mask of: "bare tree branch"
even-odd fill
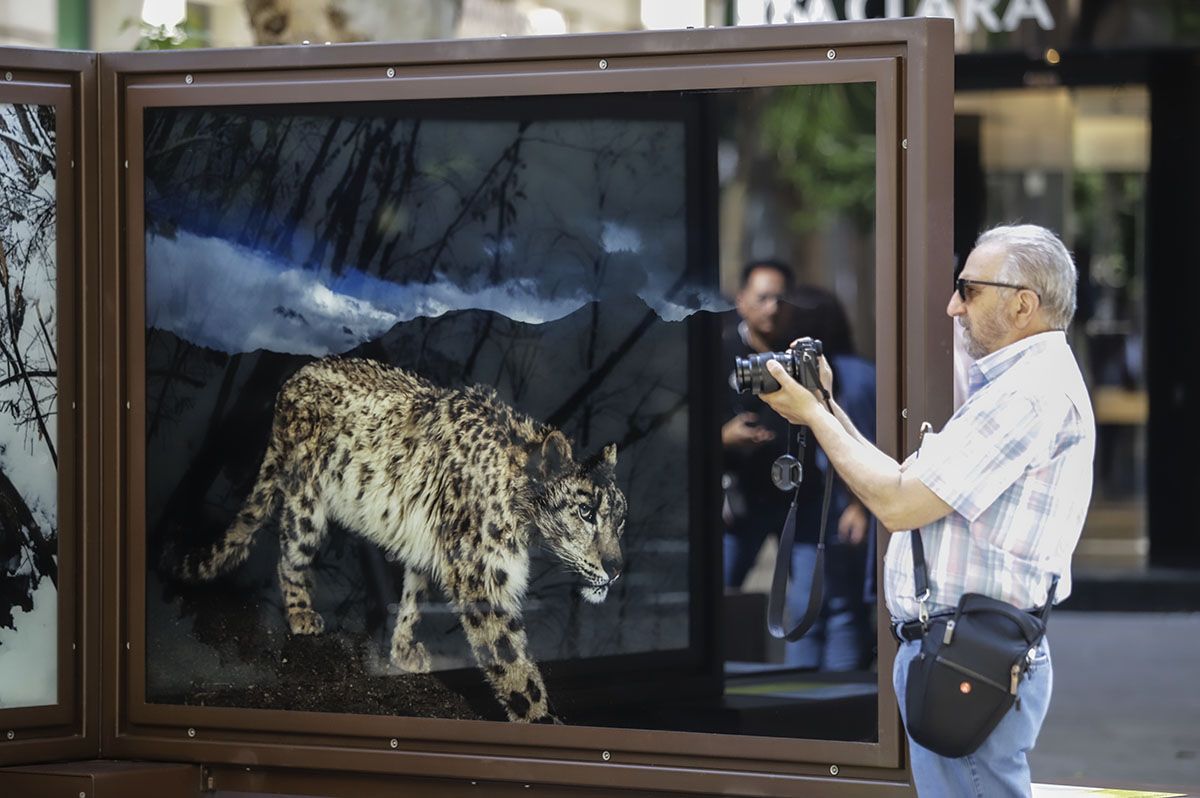
[[[11,341],[11,354],[6,352],[10,363],[17,372],[18,380],[23,383],[31,403],[30,411],[33,415],[41,437],[56,468],[58,463],[55,445],[46,423],[46,419],[35,391],[29,374],[23,361],[19,356],[20,344],[14,314],[13,292],[10,288],[9,271],[4,247],[0,244],[0,270],[5,276],[3,283],[7,328]]]
[[[3,130],[0,130],[0,139],[4,139],[41,157],[49,159],[53,159],[53,153],[38,147],[30,143]]]
[[[23,381],[26,378],[57,378],[57,371],[35,371],[24,371],[23,373],[11,376],[0,380],[0,387],[4,387],[11,384]]]

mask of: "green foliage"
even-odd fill
[[[875,92],[872,84],[832,84],[827,85],[783,87],[772,92],[770,102],[762,111],[759,127],[763,154],[774,162],[778,179],[790,190],[795,209],[790,218],[791,229],[802,234],[823,226],[831,218],[844,215],[865,230],[873,227],[875,198]]]
[[[140,19],[130,18],[123,23],[121,30],[137,27],[140,35],[134,50],[170,50],[203,48],[209,45],[208,32],[189,19],[176,26],[159,26],[151,25]]]
[[[1170,11],[1173,26],[1174,38],[1176,42],[1195,42],[1200,36],[1200,4],[1195,3],[1195,0],[1172,0]]]

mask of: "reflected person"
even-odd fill
[[[734,387],[732,369],[735,358],[779,349],[799,334],[797,330],[783,328],[787,317],[783,299],[793,289],[794,279],[790,267],[777,260],[751,261],[743,268],[736,300],[737,320],[723,331],[722,363],[729,370],[730,385],[724,396],[725,420],[721,429],[723,456],[723,478],[725,489],[724,580],[727,587],[740,587],[748,574],[768,533],[779,530],[787,511],[787,500],[774,488],[769,478],[771,464],[782,450],[787,430],[787,423],[753,395],[738,395]]]
[[[736,357],[782,349],[798,333],[828,336],[847,373],[845,402],[854,409],[856,420],[874,430],[874,368],[851,353],[849,328],[843,312],[832,295],[814,287],[792,288],[792,272],[784,263],[772,260],[751,262],[744,268],[737,300],[740,323],[725,331],[723,358],[731,366]],[[770,480],[771,463],[785,450],[788,424],[753,395],[736,393],[731,384],[722,436],[726,490],[724,552],[724,572],[726,587],[741,587],[767,536],[779,534],[793,494],[779,491]],[[835,486],[827,536],[831,543],[826,560],[826,602],[814,626],[801,640],[785,645],[784,663],[800,668],[845,671],[863,667],[869,650],[868,613],[863,600],[864,546],[871,520],[863,507],[843,487]],[[814,445],[807,447],[803,464],[806,477],[799,488],[796,544],[793,549],[787,612],[794,619],[805,612],[813,569],[827,462]],[[867,406],[865,420],[859,411]]]
[[[894,664],[893,681],[904,718],[908,666],[920,651],[921,637],[913,571],[911,529],[921,528],[930,587],[929,612],[950,613],[965,593],[980,593],[1027,610],[1045,605],[1053,577],[1059,575],[1058,602],[1071,594],[1070,559],[1079,538],[1091,495],[1095,424],[1086,387],[1065,335],[1076,306],[1076,270],[1069,252],[1051,231],[1032,225],[993,228],[978,238],[945,309],[962,328],[967,351],[973,358],[968,396],[939,433],[927,435],[919,452],[900,464],[865,440],[835,402],[832,413],[774,362],[767,368],[783,387],[763,399],[788,420],[809,425],[841,476],[894,536],[885,560],[885,599],[901,642]],[[1029,796],[1031,789],[1027,752],[1033,748],[1048,707],[1053,677],[1048,642],[1043,637],[1019,691],[1020,699],[973,755],[956,759],[939,756],[909,739],[913,779],[922,796]],[[830,379],[828,364],[822,364],[823,380]]]
[[[828,458],[815,442],[809,441],[815,452],[816,471],[810,473],[816,488],[823,491],[826,479],[834,479],[825,538],[826,542],[824,604],[817,621],[805,636],[805,645],[818,652],[820,670],[843,671],[865,668],[872,658],[874,647],[874,543],[876,524],[867,509],[830,467]],[[813,285],[801,285],[790,296],[788,306],[795,309],[798,329],[823,342],[824,354],[839,377],[832,387],[833,398],[868,441],[876,441],[876,374],[874,365],[855,353],[850,324],[843,305],[832,292]],[[810,587],[820,522],[820,498],[802,507],[798,505],[797,523],[808,525],[807,543],[792,560],[793,597],[788,610],[792,620],[802,617]]]

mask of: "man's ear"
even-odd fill
[[[554,478],[565,474],[573,464],[571,445],[561,431],[555,429],[544,440],[539,451],[535,456],[537,463],[537,473],[543,478]]]
[[[1017,301],[1015,321],[1017,327],[1023,329],[1032,324],[1037,315],[1040,308],[1040,299],[1034,291],[1026,289],[1017,291]]]

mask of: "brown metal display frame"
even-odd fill
[[[0,48],[0,102],[54,105],[56,134],[56,246],[58,389],[57,409],[58,493],[58,686],[56,704],[24,708],[0,709],[0,765],[96,755],[99,745],[99,585],[99,550],[98,505],[100,492],[96,438],[99,406],[98,334],[97,231],[94,222],[98,187],[94,143],[96,139],[96,54]]]
[[[581,71],[581,64],[554,62],[541,71],[524,65],[522,74],[514,75],[502,63],[490,72],[461,82],[457,76],[408,79],[401,69],[390,79],[382,69],[356,70],[348,76],[327,71],[295,89],[289,79],[277,86],[263,81],[247,86],[243,76],[195,76],[182,92],[177,81],[164,84],[128,80],[125,88],[126,242],[124,278],[130,287],[123,319],[131,332],[125,339],[130,366],[125,376],[131,406],[126,434],[127,456],[126,484],[129,508],[145,507],[146,464],[145,422],[140,397],[146,396],[144,364],[145,292],[143,171],[141,153],[143,111],[148,107],[258,104],[275,101],[381,100],[577,93],[592,91],[656,91],[822,83],[870,82],[875,83],[878,141],[897,141],[893,108],[896,95],[895,60],[875,56],[830,63],[822,53],[821,60],[803,64],[804,51],[792,50],[734,55],[721,70],[699,75],[694,58],[655,57],[652,71],[613,56],[605,72],[590,67],[580,87],[578,75],[563,76],[565,72]],[[286,712],[152,704],[145,701],[145,586],[146,538],[141,514],[131,510],[124,547],[128,606],[127,627],[128,718],[133,723],[162,727],[180,724],[199,730],[223,729],[267,732],[282,727],[301,733],[321,734],[332,728],[353,729],[352,736],[377,740],[396,739],[504,745],[513,743],[514,732],[504,724],[307,712]],[[716,757],[728,748],[721,736],[623,730],[620,748],[632,752],[680,755],[701,753]],[[593,749],[612,732],[584,736],[578,727],[520,726],[516,739],[535,747]],[[895,751],[883,752],[872,744],[849,744],[856,746],[830,761],[874,766],[895,760]],[[761,737],[754,742],[758,759],[788,762],[795,760],[794,740]],[[882,216],[878,229],[878,254],[892,251],[894,226]],[[895,258],[877,257],[880,285],[896,284]],[[879,151],[877,178],[895,174],[896,163],[891,151]],[[887,356],[880,365],[880,386],[895,385],[895,365]],[[894,418],[880,426],[884,440],[894,437]],[[880,352],[894,351],[894,338]],[[719,508],[713,507],[710,517],[718,518]]]
[[[950,271],[950,164],[931,155],[949,151],[952,85],[950,25],[930,21],[506,40],[101,56],[101,81],[106,195],[104,229],[125,231],[104,248],[104,277],[111,310],[105,360],[114,379],[105,416],[121,422],[106,426],[106,464],[122,476],[119,493],[106,493],[106,528],[121,536],[106,550],[106,597],[115,611],[106,613],[107,662],[118,678],[108,694],[104,740],[106,754],[241,764],[600,787],[747,794],[794,794],[838,774],[830,786],[851,795],[870,784],[883,791],[902,783],[902,736],[888,668],[893,648],[882,623],[876,632],[880,650],[879,743],[856,743],[574,727],[542,727],[473,722],[204,707],[157,706],[145,703],[144,486],[144,355],[142,111],[147,107],[381,100],[686,89],[870,81],[877,86],[876,292],[878,312],[879,440],[894,455],[911,446],[914,427],[901,419],[948,416],[949,378],[949,325],[927,320],[943,298],[932,275]]]
[[[909,795],[902,732],[889,676],[894,647],[883,623],[877,624],[879,657],[878,743],[861,743],[583,727],[542,727],[497,723],[146,704],[144,697],[144,290],[141,123],[145,107],[348,101],[663,90],[872,81],[877,86],[876,284],[879,442],[893,456],[913,449],[919,420],[943,421],[951,413],[950,325],[941,310],[951,266],[952,23],[947,20],[905,20],[585,36],[164,53],[119,53],[96,55],[7,51],[46,82],[56,71],[73,75],[80,143],[75,181],[82,292],[77,311],[83,436],[72,497],[81,524],[74,601],[82,641],[73,711],[81,734],[50,739],[40,748],[0,747],[0,762],[95,756],[97,715],[103,756],[205,763],[213,787],[365,795],[394,790],[400,778],[430,794],[453,794],[470,781],[488,782],[498,794],[532,785],[585,796],[624,791],[743,795]],[[96,561],[99,540],[89,537],[97,511],[103,538],[102,562]],[[100,269],[85,268],[101,230]],[[96,629],[105,641],[96,668]],[[98,92],[100,125],[88,99]]]

